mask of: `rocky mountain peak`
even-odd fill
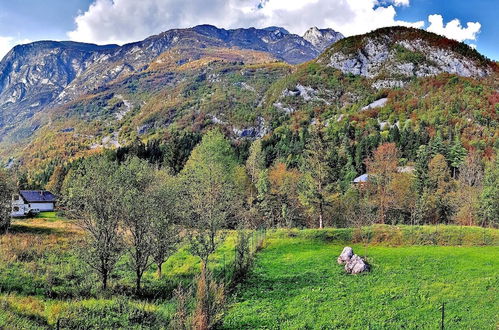
[[[334,30],[329,28],[325,29],[320,29],[316,27],[312,27],[307,30],[303,36],[303,40],[304,39],[311,43],[311,44],[322,52],[328,47],[339,40],[345,37],[339,32],[334,31]]]
[[[360,75],[373,80],[373,87],[380,88],[401,87],[413,77],[426,77],[444,73],[456,74],[460,76],[480,78],[491,74],[493,70],[492,62],[467,45],[424,30],[404,27],[390,27],[379,29],[367,34],[346,38],[336,43],[319,58],[318,62],[351,74]]]

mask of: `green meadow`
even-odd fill
[[[447,329],[494,329],[498,328],[499,298],[499,246],[385,246],[381,244],[368,246],[353,244],[354,252],[366,256],[372,267],[372,272],[359,275],[346,275],[342,266],[337,264],[336,259],[345,245],[326,239],[332,235],[310,231],[300,232],[292,231],[287,234],[283,232],[270,234],[265,247],[259,254],[250,277],[239,288],[225,316],[223,328],[230,329],[332,329],[336,328],[361,329],[439,329],[441,321],[441,304],[445,303],[444,323]],[[442,227],[440,232],[447,232],[446,228]],[[457,228],[449,227],[450,232]]]
[[[244,281],[227,291],[225,314],[217,326],[226,329],[332,329],[336,328],[365,329],[438,329],[441,321],[441,304],[445,303],[445,329],[494,329],[498,327],[499,296],[499,234],[497,230],[474,227],[440,226],[409,227],[376,226],[362,229],[288,230],[268,230],[263,248],[257,252],[252,268]],[[144,295],[138,298],[133,292],[133,275],[126,266],[127,259],[121,259],[113,275],[109,292],[101,292],[97,279],[77,255],[83,233],[75,224],[50,213],[31,219],[16,220],[8,233],[0,237],[0,328],[31,329],[135,329],[142,328],[169,329],[178,306],[172,291],[180,285],[195,292],[195,279],[200,270],[200,260],[189,253],[185,244],[163,265],[163,277],[158,280],[154,266],[144,275]],[[235,234],[228,231],[226,240],[212,257],[211,268],[217,279],[232,277],[235,240]],[[372,268],[370,273],[359,275],[346,275],[335,259],[346,245],[352,246],[357,254],[366,256]],[[187,301],[187,310],[192,311],[196,304],[192,294]]]

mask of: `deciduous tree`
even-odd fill
[[[373,196],[377,207],[380,223],[385,223],[390,206],[393,202],[392,195],[389,188],[392,180],[397,172],[399,153],[394,143],[386,143],[379,146],[374,152],[372,157],[366,161],[369,177],[369,185],[373,190]]]
[[[13,183],[8,173],[4,170],[0,169],[0,234],[5,233],[10,226],[11,218],[11,205],[12,195],[14,191],[13,188]]]
[[[304,206],[308,208],[309,212],[317,218],[318,226],[321,230],[324,226],[324,217],[328,208],[331,206],[331,201],[334,189],[331,180],[330,170],[331,164],[329,164],[331,150],[329,141],[325,134],[323,125],[318,121],[312,129],[311,135],[306,148],[306,157],[302,166],[304,175],[300,187],[300,200]]]
[[[87,233],[85,246],[82,253],[84,259],[100,276],[103,290],[107,289],[110,275],[123,252],[123,234],[120,230],[121,214],[123,187],[119,173],[119,165],[102,157],[94,157],[83,162],[70,173],[65,183],[64,194],[65,198],[64,203],[68,210],[68,215],[78,219],[79,224]]]

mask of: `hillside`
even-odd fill
[[[39,113],[75,100],[80,96],[96,90],[130,75],[143,73],[155,59],[164,52],[173,48],[191,47],[196,48],[237,48],[265,52],[273,58],[293,64],[300,63],[313,59],[328,46],[343,36],[331,30],[316,30],[310,42],[304,37],[292,34],[281,28],[223,30],[209,25],[201,25],[188,29],[177,29],[164,32],[141,41],[121,46],[113,45],[101,46],[72,42],[42,41],[14,47],[0,63],[0,141],[10,134],[19,135],[15,131],[18,124],[23,123]],[[30,130],[35,131],[38,127],[33,123]]]
[[[340,70],[345,73],[349,73],[362,76],[373,80],[372,86],[376,88],[401,87],[409,80],[414,77],[423,77],[434,76],[441,73],[449,73],[461,76],[478,78],[488,76],[493,73],[495,65],[475,50],[464,44],[432,33],[417,29],[402,27],[392,27],[377,30],[370,33],[345,39],[332,46],[320,56],[318,63],[330,66]]]
[[[498,142],[498,83],[496,65],[466,45],[420,30],[398,27],[380,29],[369,34],[345,38],[331,30],[312,28],[301,38],[281,28],[225,30],[206,25],[182,30],[172,30],[136,43],[120,47],[44,42],[15,47],[2,62],[0,133],[0,157],[6,165],[24,164],[41,184],[46,183],[56,167],[82,155],[98,152],[102,149],[129,145],[138,139],[145,142],[155,140],[165,144],[172,132],[203,132],[214,125],[222,127],[226,135],[239,142],[264,136],[268,164],[279,158],[292,165],[300,160],[310,125],[320,120],[334,131],[336,145],[342,147],[340,164],[352,163],[357,175],[364,171],[364,160],[378,144],[384,141],[395,141],[407,161],[414,161],[419,145],[428,143],[438,131],[447,145],[457,133],[467,148],[476,148],[490,157]],[[338,40],[317,58],[313,59],[329,43]],[[47,81],[43,77],[52,71],[60,72]],[[285,64],[282,59],[292,63],[312,60],[298,65]],[[29,65],[19,66],[20,61],[27,61]]]

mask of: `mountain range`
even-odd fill
[[[189,29],[174,29],[127,45],[99,45],[71,42],[42,41],[14,47],[0,62],[0,159],[12,166],[14,158],[23,164],[42,167],[108,147],[126,145],[137,139],[146,140],[160,137],[168,130],[202,131],[213,125],[223,126],[229,136],[238,139],[272,136],[279,126],[296,120],[298,113],[307,114],[297,124],[301,126],[314,120],[314,109],[320,109],[327,121],[362,112],[366,108],[394,109],[394,93],[408,93],[417,86],[443,75],[463,78],[478,84],[494,98],[497,93],[497,65],[466,45],[423,30],[401,27],[383,28],[364,35],[344,38],[342,34],[331,29],[310,28],[303,36],[292,34],[280,27],[225,30],[209,25],[200,25]]]
[[[62,104],[122,77],[145,70],[155,58],[169,49],[182,47],[205,48],[238,48],[266,52],[276,59],[295,64],[311,60],[318,56],[325,48],[344,36],[330,29],[311,28],[303,37],[290,33],[283,28],[271,27],[264,29],[245,29],[227,30],[208,25],[201,25],[190,29],[175,29],[148,38],[142,41],[121,46],[113,45],[99,46],[86,43],[42,41],[14,47],[4,58],[0,64],[0,106],[1,112],[0,127],[15,124],[28,118],[45,107]]]

